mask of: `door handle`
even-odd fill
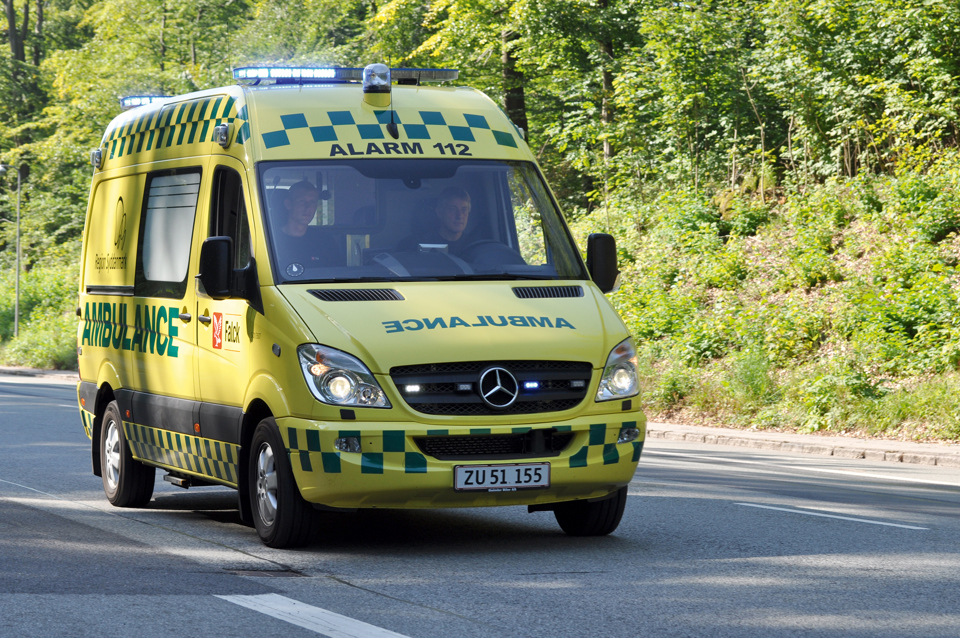
[[[191,314],[187,313],[179,313],[179,318],[182,322],[186,323],[190,322],[192,318]]]
[[[202,323],[206,325],[210,324],[212,320],[211,317],[204,315],[198,315],[198,320]]]

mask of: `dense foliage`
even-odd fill
[[[3,269],[0,309],[0,359],[35,365],[72,365],[71,292],[89,180],[86,156],[119,108],[118,97],[136,93],[178,93],[229,83],[231,67],[252,61],[458,67],[463,83],[479,87],[500,103],[527,136],[578,235],[602,229],[618,236],[625,286],[613,297],[643,350],[645,404],[656,412],[764,426],[871,429],[960,437],[956,398],[960,340],[956,277],[960,246],[960,161],[956,154],[960,108],[960,9],[956,4],[902,0],[434,0],[4,0],[7,18],[0,64],[0,162],[19,167],[22,180],[22,247],[25,320],[22,339],[11,342],[10,307],[14,236],[15,170],[0,177],[0,265]]]

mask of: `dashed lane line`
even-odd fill
[[[266,594],[262,595],[219,595],[215,597],[270,616],[332,638],[408,638],[401,634],[317,607],[312,606],[277,594]]]
[[[907,529],[918,530],[928,530],[929,528],[864,519],[848,517],[831,514],[770,506],[757,504],[745,503],[734,503],[737,505],[785,512],[797,514],[843,520],[848,521]]]

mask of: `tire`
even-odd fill
[[[312,506],[303,499],[296,484],[288,455],[275,421],[272,417],[261,420],[254,432],[250,447],[250,456],[248,464],[248,488],[253,521],[259,536],[265,545],[275,548],[288,548],[301,546],[311,541],[315,532],[317,515]]]
[[[119,408],[116,401],[111,401],[105,409],[100,432],[100,452],[101,472],[105,494],[112,505],[119,507],[142,507],[150,501],[153,493],[155,481],[155,468],[134,460],[125,435]]]
[[[596,502],[580,501],[557,504],[554,511],[557,522],[563,531],[569,536],[602,536],[612,533],[618,526],[622,517],[627,499],[627,486],[618,490],[609,498]]]

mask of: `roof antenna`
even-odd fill
[[[391,93],[390,114],[391,121],[386,125],[386,129],[393,139],[399,139],[399,133],[397,124],[395,123],[394,116],[395,112],[392,106],[392,95]]]

